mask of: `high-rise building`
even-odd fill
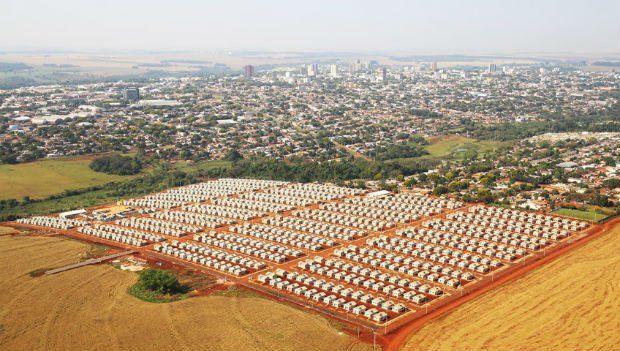
[[[140,100],[140,96],[139,89],[136,87],[129,87],[125,90],[124,95],[126,100],[131,101],[138,101]]]
[[[333,64],[330,67],[330,75],[335,78],[336,77],[338,76],[338,69],[337,65]]]
[[[497,70],[497,65],[493,63],[490,63],[488,67],[488,73],[495,73]]]
[[[432,62],[432,71],[436,72],[438,70],[438,66],[437,62]]]
[[[244,74],[246,78],[250,78],[254,76],[255,72],[255,67],[252,65],[247,65],[245,66],[244,67]]]
[[[307,75],[310,76],[317,76],[319,72],[318,68],[318,64],[314,63],[307,66]]]
[[[354,73],[362,71],[364,68],[364,66],[359,58],[355,62],[351,63],[350,68],[351,73]]]
[[[376,77],[378,81],[382,81],[383,82],[387,81],[387,69],[384,67],[380,68],[378,68],[376,72]]]

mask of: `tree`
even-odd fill
[[[147,269],[141,273],[138,282],[139,285],[144,289],[164,294],[173,294],[181,291],[182,287],[174,273],[168,271],[156,269]]]
[[[100,157],[92,161],[90,165],[90,168],[95,171],[111,174],[122,175],[130,175],[139,173],[142,168],[141,162],[136,158],[118,155],[113,155],[111,156],[106,156]]]
[[[226,154],[224,157],[224,160],[235,162],[244,159],[242,155],[240,154],[238,150],[234,149],[230,149]]]
[[[5,164],[16,164],[17,162],[17,155],[15,154],[10,154],[3,155],[0,157],[0,161]]]

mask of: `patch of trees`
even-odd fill
[[[285,161],[272,159],[264,157],[253,157],[253,158],[236,161],[231,168],[215,168],[199,172],[198,176],[214,177],[253,178],[282,180],[302,182],[325,181],[335,182],[359,179],[373,179],[377,180],[409,175],[424,172],[437,164],[431,160],[410,160],[377,162],[351,158],[338,161],[318,162],[299,159],[290,159]]]
[[[5,164],[15,164],[18,162],[17,159],[17,155],[13,153],[6,153],[8,154],[1,155],[0,158],[0,163]]]
[[[420,117],[425,118],[433,119],[442,117],[443,116],[439,113],[428,110],[422,109],[410,109],[410,114]]]
[[[381,147],[376,150],[377,154],[376,158],[379,160],[385,160],[401,158],[407,158],[423,156],[428,154],[424,147],[417,143],[406,143],[404,144],[393,144],[386,147]]]
[[[537,135],[547,133],[578,132],[588,131],[589,132],[620,132],[620,116],[617,111],[620,111],[620,104],[618,104],[610,109],[607,114],[600,115],[576,116],[559,116],[555,115],[545,117],[542,121],[520,122],[514,122],[485,126],[480,126],[472,122],[465,122],[465,128],[471,136],[478,139],[506,141],[525,139]]]
[[[141,272],[137,284],[141,289],[162,294],[168,294],[170,295],[183,292],[183,287],[179,282],[175,274],[169,271],[150,268]]]
[[[90,168],[95,171],[109,174],[122,175],[131,175],[139,173],[142,168],[142,164],[138,158],[118,155],[114,155],[110,156],[105,156],[97,158],[90,163]]]
[[[620,188],[620,179],[616,178],[610,178],[612,179],[608,179],[603,182],[603,186],[607,188],[612,189]]]
[[[231,149],[224,155],[223,160],[235,162],[243,159],[243,157],[239,151],[235,149]]]

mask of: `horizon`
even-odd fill
[[[173,7],[160,0],[148,2],[144,0],[127,3],[117,0],[94,4],[71,0],[56,1],[52,4],[39,0],[17,1],[12,0],[0,15],[0,32],[7,34],[0,38],[0,52],[26,52],[30,51],[108,53],[218,52],[222,51],[290,53],[438,54],[489,55],[558,54],[575,55],[620,54],[620,3],[612,0],[585,1],[581,0],[547,0],[543,2],[526,1],[498,4],[489,0],[476,0],[465,3],[449,0],[439,3],[394,1],[378,6],[368,1],[331,3],[324,1],[301,5],[275,0],[259,4],[247,1],[220,2],[205,4],[190,0],[180,1]]]

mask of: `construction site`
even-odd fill
[[[218,179],[174,189],[97,208],[21,219],[5,224],[16,227],[51,230],[63,235],[116,248],[114,255],[57,268],[46,273],[55,274],[123,256],[137,257],[159,266],[172,264],[184,266],[275,299],[307,308],[349,325],[374,338],[388,338],[419,325],[431,315],[444,312],[567,251],[601,231],[603,226],[558,216],[461,202],[412,192],[391,193],[384,191],[374,192],[326,184],[240,179]]]

